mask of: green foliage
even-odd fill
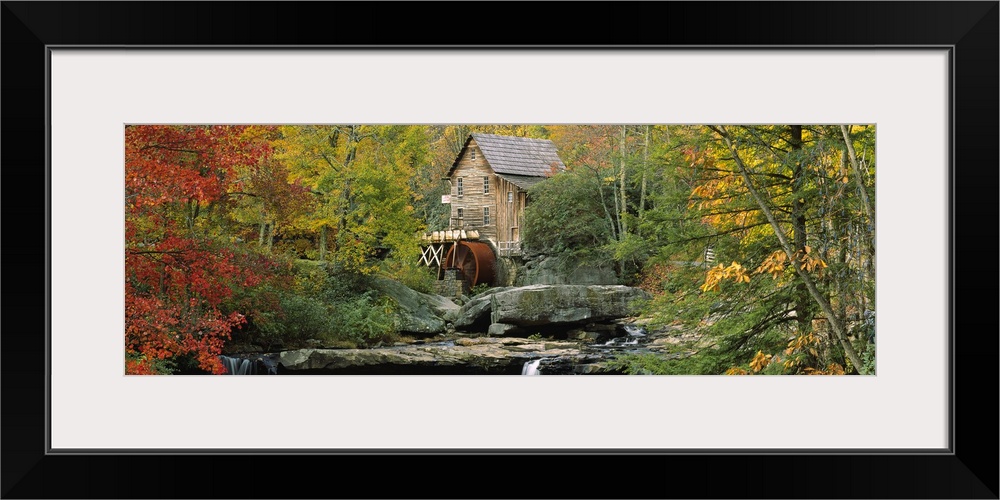
[[[481,283],[474,286],[470,289],[469,296],[474,297],[491,289],[492,287],[489,283]]]
[[[336,333],[334,339],[349,339],[360,345],[373,346],[390,342],[397,337],[398,327],[395,320],[396,316],[395,304],[387,297],[378,297],[372,292],[368,292],[355,299],[335,304],[332,309],[333,317],[333,329]]]
[[[863,362],[862,368],[864,372],[872,375],[876,374],[875,357],[875,348],[874,344],[868,344],[867,348],[861,354],[861,358]]]
[[[267,347],[278,343],[288,346],[304,346],[306,340],[315,339],[328,346],[355,347],[367,347],[391,341],[397,333],[395,306],[390,298],[379,295],[371,286],[372,277],[352,272],[324,263],[301,260],[295,262],[290,286],[283,291],[261,290],[261,294],[274,294],[277,298],[270,307],[264,308],[253,316],[250,330],[244,333],[247,341]]]
[[[321,301],[314,298],[292,294],[285,294],[281,296],[279,310],[269,312],[256,319],[255,323],[260,334],[260,340],[265,343],[270,344],[280,340],[284,343],[325,338],[331,335],[334,329],[329,308]]]
[[[404,262],[394,261],[390,264],[386,265],[383,274],[390,279],[397,281],[401,283],[409,288],[422,293],[431,294],[436,293],[435,286],[437,279],[433,269],[426,266],[419,265],[415,260],[411,262]]]
[[[703,356],[684,357],[675,359],[669,359],[662,354],[648,353],[621,353],[606,364],[613,370],[619,370],[630,375],[692,375],[715,374],[719,373],[717,364],[710,359]]]
[[[529,192],[532,201],[525,209],[523,239],[525,245],[535,252],[552,253],[581,253],[594,250],[603,246],[610,238],[610,229],[603,215],[603,210],[594,194],[595,187],[590,179],[574,171],[568,171],[555,175],[546,181],[533,186]]]
[[[417,167],[426,163],[427,153],[425,129],[417,126],[340,125],[336,126],[296,126],[280,127],[281,138],[275,141],[276,157],[286,164],[292,180],[308,188],[314,196],[313,208],[302,212],[289,224],[322,235],[329,239],[332,254],[324,257],[353,272],[371,274],[378,270],[382,261],[393,259],[403,262],[416,259],[419,248],[416,233],[424,228],[413,207],[417,197],[412,188],[422,183],[412,183]]]

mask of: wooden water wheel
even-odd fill
[[[459,270],[459,274],[465,283],[467,289],[482,283],[493,284],[495,277],[495,254],[488,244],[475,241],[460,241],[450,247],[445,255],[443,269],[454,268]]]

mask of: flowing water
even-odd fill
[[[623,329],[626,335],[612,338],[602,343],[594,344],[595,347],[602,348],[628,348],[632,346],[638,347],[643,338],[647,336],[646,332],[644,328],[631,325],[623,325]]]
[[[261,353],[220,356],[228,374],[240,375],[289,374],[390,374],[409,375],[466,374],[556,375],[595,374],[614,373],[607,370],[605,363],[623,353],[650,352],[651,337],[644,328],[633,325],[618,325],[616,329],[602,329],[589,340],[576,343],[576,347],[539,347],[539,351],[527,351],[523,349],[511,349],[511,357],[498,359],[485,363],[453,364],[447,355],[442,356],[443,364],[420,362],[412,365],[387,363],[383,364],[362,364],[345,368],[327,369],[294,369],[278,368],[279,353]],[[411,344],[377,347],[372,351],[407,351],[428,352],[447,351],[456,345],[455,340],[432,341],[420,340]],[[564,331],[550,332],[555,339]],[[463,341],[462,346],[471,345]],[[545,368],[540,367],[544,360]]]
[[[277,374],[277,365],[273,359],[269,356],[257,356],[250,358],[244,358],[221,355],[219,357],[226,369],[226,374],[233,375],[272,375]]]
[[[540,372],[539,365],[542,359],[538,359],[526,362],[523,367],[521,375],[541,375],[541,370]]]

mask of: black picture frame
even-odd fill
[[[209,498],[290,498],[360,496],[385,497],[756,498],[998,498],[997,394],[997,288],[992,277],[981,278],[995,260],[998,210],[998,28],[999,2],[751,2],[553,3],[550,11],[533,4],[506,3],[130,2],[6,2],[2,3],[2,129],[7,241],[2,250],[8,264],[37,274],[9,281],[2,341],[2,494],[4,498]],[[147,454],[54,455],[46,453],[46,386],[48,249],[47,132],[47,46],[248,47],[378,45],[468,46],[468,41],[487,46],[614,46],[755,47],[950,47],[952,76],[951,260],[952,376],[951,450],[947,453],[911,454],[712,453],[670,454],[499,453],[364,453],[355,455]],[[472,19],[481,21],[474,37],[455,33]],[[330,471],[330,479],[308,476],[315,469]],[[573,17],[543,14],[572,8]],[[512,44],[510,26],[525,34]],[[466,489],[467,478],[481,486]],[[579,474],[563,475],[566,466]]]

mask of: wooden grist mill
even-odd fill
[[[528,188],[565,169],[554,144],[549,140],[475,133],[469,135],[444,180],[450,183],[450,194],[443,196],[441,201],[451,206],[449,228],[424,234],[420,264],[438,268],[438,279],[443,282],[460,281],[460,287],[441,282],[443,294],[459,294],[483,283],[497,285],[497,258],[514,258],[522,256],[521,235],[524,208],[528,201]]]

